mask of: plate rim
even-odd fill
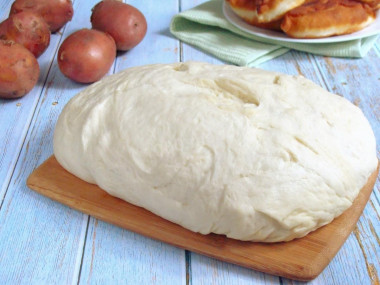
[[[240,30],[260,38],[272,40],[280,42],[306,44],[337,43],[350,41],[368,37],[380,34],[380,10],[377,11],[376,18],[374,22],[368,26],[361,30],[350,34],[313,39],[305,39],[293,38],[289,37],[284,33],[276,31],[256,27],[247,23],[235,14],[228,4],[223,0],[222,8],[225,19],[232,25]],[[268,33],[271,34],[275,34],[274,36],[268,35]]]

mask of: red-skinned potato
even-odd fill
[[[41,16],[33,12],[25,11],[12,15],[7,19],[0,23],[0,39],[14,41],[22,45],[30,51],[37,57],[43,53],[49,45],[50,41],[50,31],[48,26]]]
[[[145,17],[139,10],[132,6],[115,0],[105,0],[100,2],[92,9],[91,22],[93,28],[110,34],[114,38],[118,50],[126,51],[134,47],[141,42],[145,35],[147,30],[147,23]]]
[[[23,46],[12,41],[8,41],[0,40],[0,98],[10,99],[22,97],[30,91],[36,85],[39,75],[39,66],[37,61],[33,54]]]
[[[113,38],[109,35],[100,31],[87,29],[82,29],[68,36],[59,48],[58,55],[58,61],[59,67],[62,73],[69,78],[75,81],[83,83],[89,83],[97,81],[105,75],[111,67],[116,55],[116,46]]]
[[[18,13],[24,11],[29,11],[34,12],[41,15],[44,19],[48,25],[50,30],[52,33],[57,31],[69,21],[72,19],[73,13],[73,6],[71,0],[17,0],[11,5],[10,15]]]

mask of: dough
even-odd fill
[[[233,239],[269,242],[285,241],[300,237],[329,222],[349,207],[377,165],[375,138],[368,122],[359,109],[344,98],[331,94],[305,78],[243,67],[192,62],[150,65],[132,68],[106,78],[90,86],[71,99],[60,115],[54,135],[54,154],[61,165],[70,172],[88,182],[97,184],[110,194],[147,209],[160,216],[195,232],[224,234]]]

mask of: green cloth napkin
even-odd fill
[[[182,41],[195,46],[215,56],[224,61],[243,66],[256,66],[266,61],[286,53],[289,49],[293,49],[320,55],[338,57],[364,57],[376,41],[377,35],[350,41],[335,43],[321,43],[317,44],[297,43],[292,43],[263,38],[250,34],[239,29],[230,23],[225,19],[222,8],[223,0],[213,0],[204,3],[192,9],[183,12],[173,17],[170,27],[171,33]]]

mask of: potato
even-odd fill
[[[139,10],[132,6],[115,0],[105,0],[100,2],[93,8],[91,18],[92,27],[101,31],[109,33],[114,39],[118,50],[126,51],[134,47],[141,42],[145,35],[147,30],[147,23],[145,17]]]
[[[44,19],[48,25],[52,33],[57,31],[69,21],[72,19],[73,13],[73,6],[71,0],[17,0],[11,5],[10,15],[18,13],[24,11],[30,11],[35,12],[41,15]]]
[[[58,61],[59,67],[62,73],[69,78],[75,81],[83,83],[89,83],[97,81],[107,73],[111,66],[116,56],[116,46],[113,38],[109,35],[100,31],[87,29],[82,29],[68,36],[59,48],[58,55]]]
[[[43,53],[49,45],[50,41],[50,31],[48,26],[41,16],[35,13],[27,11],[25,11],[10,16],[10,17],[1,23],[0,24],[0,39],[7,40],[11,40],[16,42],[24,46],[30,51],[37,57]]]
[[[5,98],[9,99],[22,97],[34,87],[38,79],[40,70],[37,60],[31,52],[21,45],[12,41],[8,41],[0,40],[0,98]]]

